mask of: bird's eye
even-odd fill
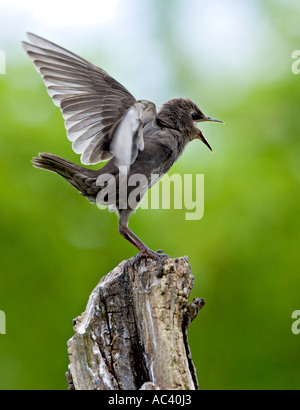
[[[198,119],[198,115],[196,113],[192,113],[192,115],[191,116],[194,121],[196,121]]]

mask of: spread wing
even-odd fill
[[[68,139],[73,142],[72,148],[76,153],[81,154],[81,163],[88,165],[107,160],[115,156],[119,165],[130,165],[135,161],[139,150],[143,149],[143,125],[144,111],[151,112],[151,117],[155,116],[155,107],[153,103],[139,102],[119,83],[101,69],[69,51],[34,34],[26,33],[30,42],[22,42],[23,47],[41,75],[54,104],[60,107],[64,118]]]

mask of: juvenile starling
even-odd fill
[[[161,255],[148,248],[128,227],[128,220],[130,215],[138,205],[146,191],[167,172],[183,152],[188,142],[198,138],[211,150],[209,143],[197,126],[198,122],[208,121],[215,122],[223,122],[204,115],[195,103],[188,99],[176,98],[165,103],[158,112],[154,103],[144,100],[137,101],[124,87],[103,70],[65,49],[36,35],[27,33],[30,43],[22,42],[23,47],[41,75],[54,104],[60,107],[65,123],[68,139],[72,141],[74,153],[81,154],[81,164],[90,165],[109,160],[100,170],[91,170],[49,153],[41,153],[38,158],[33,158],[33,166],[57,173],[63,177],[83,195],[93,202],[108,204],[119,215],[119,233],[149,259],[158,259]],[[145,175],[146,183],[135,204],[122,205],[135,187],[127,185],[128,179],[134,175]],[[104,174],[114,179],[114,185],[108,181],[106,185],[99,182]],[[122,184],[126,184],[126,198],[120,195]],[[107,196],[101,195],[105,187]],[[150,176],[156,175],[155,180]]]

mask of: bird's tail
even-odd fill
[[[97,194],[96,180],[97,178],[97,171],[91,170],[77,165],[70,161],[64,159],[55,155],[48,153],[40,153],[38,157],[33,158],[32,161],[34,167],[54,172],[60,175],[65,179],[82,194],[88,198],[89,200],[94,201]]]

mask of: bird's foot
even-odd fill
[[[141,251],[141,254],[145,256],[146,256],[147,259],[150,259],[156,261],[161,261],[165,259],[169,258],[169,256],[165,254],[166,253],[162,250],[158,250],[157,252],[152,251],[152,250],[148,248],[146,249]]]
[[[161,250],[156,251],[157,254],[161,254],[166,255],[165,251],[160,249]]]

